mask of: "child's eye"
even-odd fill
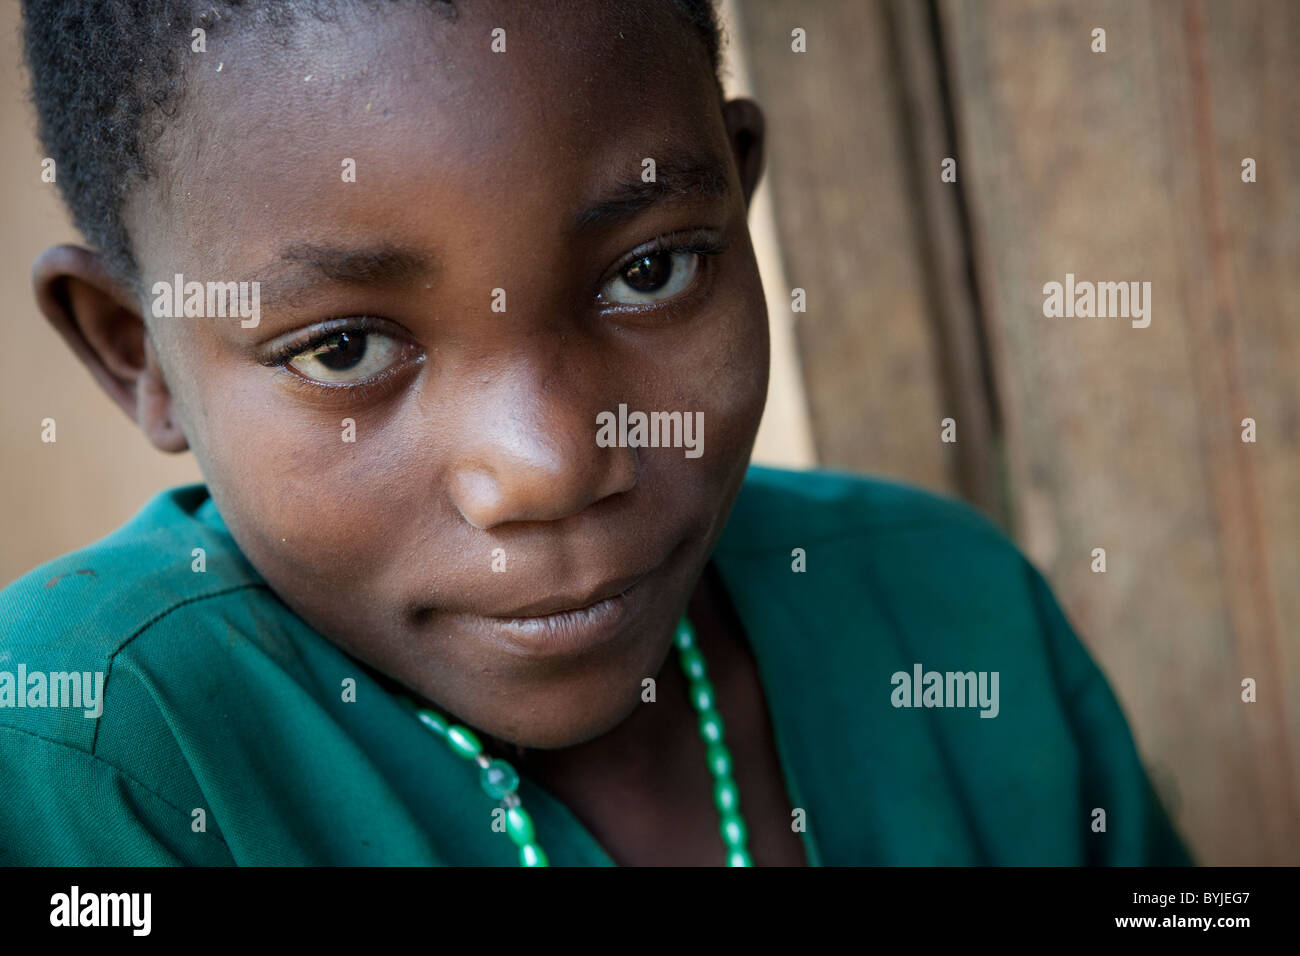
[[[634,305],[656,303],[672,298],[689,286],[699,270],[701,253],[691,249],[651,251],[632,260],[601,289],[600,299],[619,305]]]
[[[373,378],[392,366],[402,353],[404,345],[393,338],[378,332],[361,329],[349,329],[331,333],[292,355],[286,362],[308,379],[328,384],[352,384]]]

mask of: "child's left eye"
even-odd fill
[[[373,331],[352,329],[332,333],[289,358],[288,364],[305,377],[321,383],[347,385],[371,379],[392,366],[403,350],[402,343],[389,336]]]
[[[620,305],[636,305],[658,303],[674,297],[690,285],[699,271],[701,253],[692,249],[655,251],[639,256],[630,262],[600,290],[600,299]]]

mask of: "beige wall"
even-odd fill
[[[0,361],[0,522],[0,582],[5,583],[45,561],[97,539],[126,521],[156,490],[200,479],[192,455],[168,456],[154,450],[126,416],[112,404],[38,312],[31,292],[30,267],[40,251],[52,244],[79,239],[60,206],[55,185],[41,182],[41,158],[26,98],[26,81],[20,58],[18,3],[0,4],[0,203],[5,223],[0,232],[0,300],[8,303]],[[56,420],[56,442],[41,441],[41,421],[47,417]]]

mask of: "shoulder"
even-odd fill
[[[229,628],[256,631],[244,622],[262,608],[268,623],[277,603],[264,582],[239,551],[202,484],[158,493],[127,523],[103,539],[35,569],[0,592],[0,777],[23,782],[10,789],[0,811],[0,862],[147,864],[229,860],[219,832],[197,837],[168,836],[189,833],[190,808],[203,805],[202,790],[190,768],[176,723],[196,702],[217,701],[223,656],[229,656]]]
[[[94,711],[102,713],[104,701],[97,693],[113,695],[111,676],[116,660],[136,642],[165,640],[181,626],[194,627],[196,615],[185,612],[195,606],[210,608],[225,596],[265,590],[265,584],[238,549],[202,485],[190,485],[163,492],[151,499],[130,521],[100,541],[41,565],[0,592],[0,725],[88,752],[93,751],[100,721]]]
[[[827,470],[795,471],[752,466],[749,470],[718,548],[735,552],[787,551],[802,541],[804,546],[842,543],[859,548],[861,553],[891,552],[890,557],[898,557],[896,549],[913,539],[929,546],[941,540],[953,547],[1020,555],[1015,546],[991,520],[963,502],[897,481]]]
[[[714,556],[735,592],[762,592],[762,601],[800,608],[801,627],[817,629],[823,623],[836,633],[826,638],[839,641],[874,620],[876,635],[887,634],[910,655],[1001,649],[1041,654],[1042,624],[1034,568],[1007,535],[988,518],[964,503],[901,482],[823,470],[797,472],[755,467],[750,470]]]

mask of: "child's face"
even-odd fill
[[[260,324],[246,330],[237,319],[150,319],[176,416],[240,548],[298,615],[352,654],[492,735],[532,747],[570,746],[611,729],[639,703],[642,679],[659,672],[673,631],[741,482],[765,398],[768,345],[765,306],[745,220],[761,129],[744,103],[719,112],[703,47],[661,2],[621,22],[601,2],[556,4],[466,4],[453,23],[404,6],[295,26],[286,47],[243,25],[209,43],[175,129],[158,146],[172,161],[167,183],[142,189],[127,211],[146,292],[158,281],[260,281]],[[597,413],[627,411],[703,413],[703,455],[678,448],[598,447]],[[631,253],[659,237],[726,249],[713,256],[684,251],[621,274]],[[282,346],[305,343],[326,324],[349,335],[298,354],[286,367],[264,364]],[[645,206],[614,184],[641,183],[644,158],[655,160],[661,195]],[[562,620],[509,621],[591,604],[634,586],[623,596]],[[493,28],[505,29],[506,53],[492,51]],[[355,182],[344,181],[344,160],[355,160]],[[706,188],[715,166],[725,190]],[[581,215],[611,197],[601,214]]]

